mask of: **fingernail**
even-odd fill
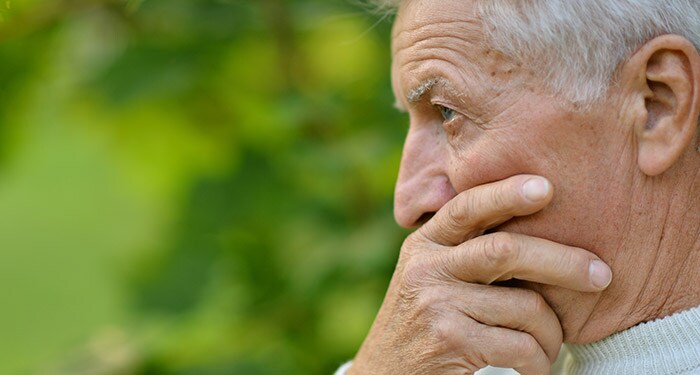
[[[607,287],[610,283],[612,279],[612,274],[610,268],[606,264],[601,261],[597,260],[590,261],[589,272],[591,281],[594,286],[598,288],[603,289]]]
[[[522,190],[524,195],[527,199],[531,201],[536,202],[540,201],[546,198],[549,192],[550,188],[550,184],[546,179],[542,178],[531,178],[523,185]]]

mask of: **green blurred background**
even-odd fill
[[[393,110],[389,73],[389,21],[350,0],[1,0],[0,11],[0,374],[79,374],[329,374],[356,352],[381,302],[405,233],[392,221],[392,193],[407,120]]]

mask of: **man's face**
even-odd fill
[[[611,266],[616,279],[603,299],[600,294],[584,294],[558,288],[532,284],[525,285],[542,293],[560,318],[567,342],[582,342],[600,338],[596,326],[622,324],[610,312],[624,289],[625,264],[619,249],[624,247],[620,233],[625,231],[630,208],[631,173],[636,173],[635,162],[629,149],[633,139],[630,126],[623,126],[628,119],[620,118],[622,100],[606,100],[592,110],[583,112],[545,93],[538,81],[540,77],[527,66],[514,63],[490,48],[471,0],[413,0],[402,4],[393,31],[393,85],[399,106],[406,108],[410,115],[410,125],[396,188],[395,217],[401,226],[414,227],[428,220],[432,214],[458,193],[476,186],[518,174],[535,174],[544,176],[552,182],[555,190],[554,200],[544,211],[532,216],[511,220],[495,230],[521,233],[587,249],[595,253]]]

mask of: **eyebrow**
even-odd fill
[[[415,103],[419,102],[438,85],[444,86],[450,88],[451,88],[450,84],[446,79],[439,77],[434,77],[425,80],[415,87],[408,92],[405,97],[407,103]],[[406,112],[406,109],[400,101],[396,100],[394,107],[402,112]]]

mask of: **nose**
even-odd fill
[[[451,183],[448,172],[449,157],[447,149],[432,129],[411,129],[406,139],[398,178],[395,190],[394,207],[394,214],[396,222],[403,227],[408,228],[420,226],[426,221],[446,203],[456,195],[455,190]]]

